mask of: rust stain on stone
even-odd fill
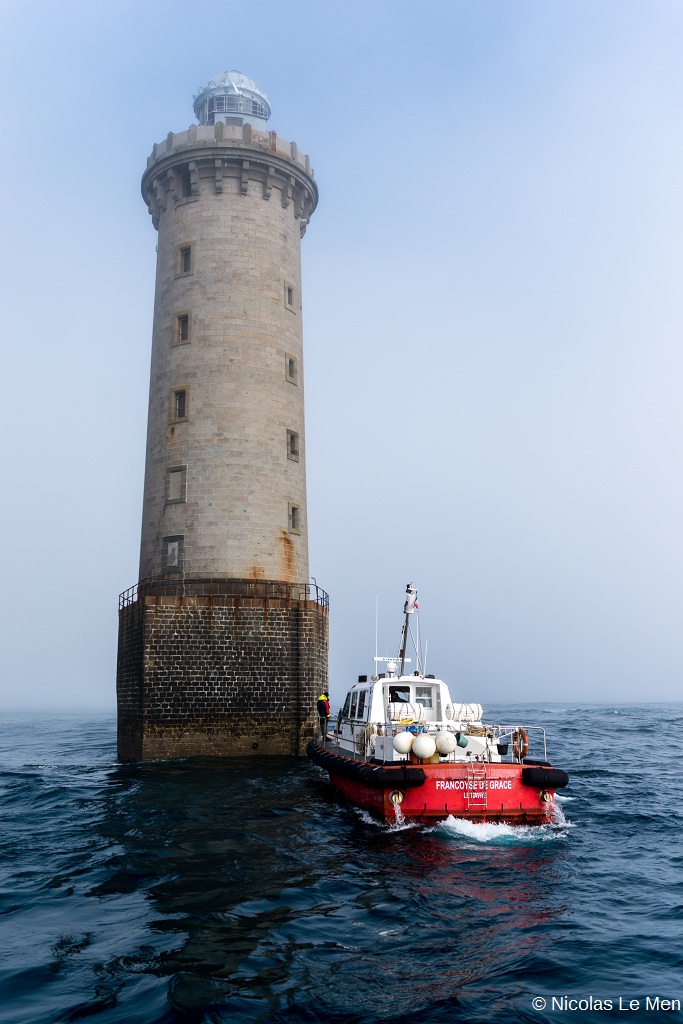
[[[281,547],[280,557],[282,570],[281,575],[282,580],[288,582],[293,580],[295,572],[295,551],[294,544],[288,533],[283,530],[280,534],[279,539]]]
[[[251,568],[251,578],[256,580],[265,579],[265,572],[262,566],[256,565],[258,564],[253,564]]]

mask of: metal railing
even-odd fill
[[[329,595],[316,583],[310,584],[300,584],[275,581],[216,578],[184,579],[170,579],[155,577],[142,580],[119,595],[119,610],[124,609],[144,597],[210,597],[225,596],[241,598],[274,599],[284,600],[290,603],[313,601],[324,609],[329,611]]]
[[[505,741],[506,753],[499,752],[501,763],[525,763],[515,752],[513,741],[513,735],[525,731],[531,748],[531,733],[540,733],[543,750],[543,760],[547,761],[547,741],[545,728],[540,726],[502,725],[486,725],[481,727],[483,736],[485,735],[496,744]],[[350,742],[353,748],[352,758],[364,760],[370,752],[370,736],[367,728],[374,723],[343,717],[340,710],[336,718],[333,731],[327,735],[330,745],[334,744],[338,753],[341,743],[343,726],[350,727]],[[408,730],[410,726],[388,721],[376,724],[381,726],[382,732],[375,735],[391,736],[394,729],[400,732]],[[414,724],[422,727],[425,731],[434,735],[445,722],[431,723],[420,722]],[[442,756],[442,761],[449,763],[471,763],[456,757],[457,751]],[[386,745],[383,760],[386,764]],[[468,735],[466,729],[463,734]],[[363,745],[362,738],[366,741]]]
[[[526,733],[531,746],[531,733],[540,733],[542,738],[543,752],[543,759],[547,761],[547,745],[546,732],[545,728],[540,726],[520,725],[497,725],[493,728],[497,730],[496,737],[497,742],[507,739],[510,750],[508,755],[511,760],[516,761],[512,739],[515,734],[522,730]]]

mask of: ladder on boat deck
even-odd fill
[[[467,810],[486,810],[487,806],[487,777],[485,764],[480,762],[470,762],[467,767],[467,787],[465,791],[465,801]]]

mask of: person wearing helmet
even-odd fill
[[[324,743],[327,734],[327,722],[330,717],[330,708],[328,694],[324,691],[322,691],[317,702],[317,709],[320,725],[321,737]]]

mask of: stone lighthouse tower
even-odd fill
[[[183,756],[258,753],[303,753],[315,719],[315,697],[327,684],[328,601],[325,593],[309,583],[306,501],[300,241],[319,196],[308,157],[267,129],[270,107],[267,96],[249,79],[233,70],[214,77],[194,98],[197,123],[155,145],[142,180],[142,192],[158,234],[156,281],[139,583],[120,596],[117,682],[119,758],[145,760]]]

